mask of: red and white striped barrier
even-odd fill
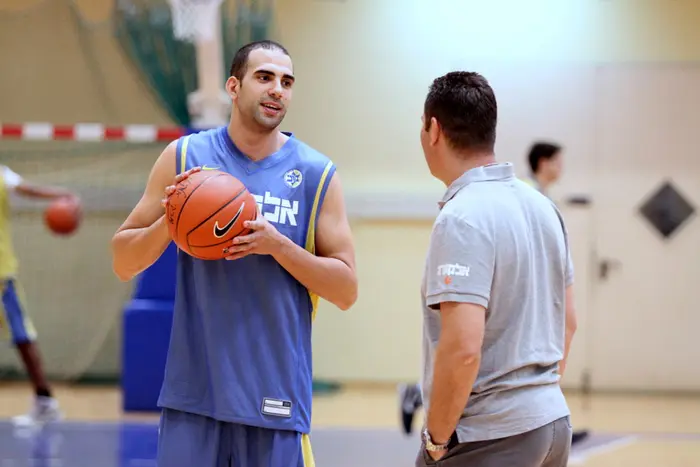
[[[177,127],[160,127],[153,125],[138,125],[108,126],[96,123],[81,123],[69,125],[59,125],[35,122],[18,124],[6,123],[0,124],[0,139],[15,139],[39,141],[64,140],[89,142],[112,141],[122,141],[138,143],[146,143],[162,141],[171,141],[189,133],[188,129]]]

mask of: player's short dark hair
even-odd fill
[[[277,42],[270,40],[261,40],[246,44],[237,51],[232,61],[229,76],[235,77],[241,81],[247,72],[247,68],[249,56],[252,51],[257,49],[278,50],[289,56],[290,55],[286,48]]]
[[[462,151],[470,150],[487,151],[493,151],[495,145],[497,120],[497,102],[493,90],[486,79],[480,74],[473,72],[451,72],[434,80],[430,88],[424,105],[425,129],[429,130],[431,118],[435,118],[439,123],[450,145],[455,149]]]
[[[528,156],[528,162],[532,173],[537,173],[539,169],[541,160],[550,160],[557,155],[562,147],[554,143],[538,141],[531,146]]]

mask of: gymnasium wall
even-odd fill
[[[500,107],[498,157],[513,162],[521,175],[526,173],[524,162],[526,147],[535,138],[551,138],[566,145],[564,178],[552,194],[560,200],[569,194],[596,194],[595,102],[597,94],[595,79],[597,66],[635,63],[694,62],[700,60],[700,4],[693,1],[600,1],[570,2],[531,0],[526,2],[457,0],[451,1],[353,0],[344,2],[299,0],[280,0],[278,14],[280,36],[293,54],[298,79],[293,109],[287,122],[300,136],[334,157],[349,193],[373,192],[394,202],[404,194],[418,192],[437,201],[444,190],[427,172],[418,139],[422,103],[432,78],[456,67],[484,72],[495,87]],[[413,380],[419,376],[421,325],[419,290],[430,221],[398,222],[366,221],[354,223],[361,292],[357,305],[347,314],[323,303],[314,332],[316,373],[319,378],[378,381]],[[578,271],[577,292],[582,324],[572,353],[568,379],[569,386],[580,386],[590,358],[583,354],[584,343],[596,340],[586,328],[591,300],[591,244],[596,242],[591,212],[562,206],[569,221]],[[646,325],[636,320],[633,301],[616,312],[636,327]],[[621,374],[630,361],[617,361]],[[673,321],[674,309],[667,309],[663,315]],[[628,171],[641,170],[638,165],[629,165]],[[633,297],[635,291],[619,291]]]
[[[594,134],[597,65],[602,64],[690,62],[700,61],[700,4],[692,0],[531,1],[419,0],[277,0],[277,34],[293,55],[298,81],[286,127],[336,160],[353,211],[362,196],[394,206],[398,199],[419,200],[418,205],[439,199],[444,188],[427,173],[418,138],[422,103],[431,79],[455,67],[483,72],[496,89],[500,110],[498,158],[514,162],[519,173],[525,175],[524,157],[527,145],[535,138],[551,138],[566,145],[564,177],[553,196],[562,200],[571,193],[596,194],[598,165]],[[4,70],[0,77],[0,121],[136,123],[164,124],[169,121],[119,50],[105,22],[111,11],[111,0],[0,0],[0,56]],[[419,376],[421,325],[419,289],[430,226],[429,218],[400,221],[368,219],[353,221],[360,281],[360,299],[350,312],[341,312],[323,302],[316,324],[314,339],[316,374],[320,379],[376,381],[414,380]],[[126,213],[113,213],[94,217],[76,239],[56,241],[36,229],[37,214],[18,215],[15,235],[22,264],[22,277],[51,373],[64,374],[72,356],[91,359],[71,368],[101,374],[119,373],[119,311],[131,288],[111,277],[107,242]],[[85,152],[85,148],[48,145],[44,150],[54,159],[54,170],[44,171],[37,159],[23,158],[21,146],[2,144],[0,156],[13,162],[13,168],[46,181],[92,177],[95,183],[117,183],[122,176],[131,184],[142,184],[159,147],[99,149],[88,163],[60,165],[60,153]],[[562,207],[570,225],[578,271],[577,293],[583,317],[580,342],[592,340],[585,317],[591,307],[590,246],[596,240],[590,211]],[[572,356],[570,385],[578,385],[589,360],[582,344],[576,343]],[[15,365],[14,354],[0,351],[0,367]],[[634,317],[632,306],[619,308],[621,316]],[[89,37],[75,23],[87,20]],[[81,320],[92,322],[92,327],[74,327]],[[672,320],[674,309],[665,312]]]

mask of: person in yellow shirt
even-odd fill
[[[2,287],[0,321],[0,334],[11,339],[16,347],[31,381],[35,394],[33,406],[28,414],[18,416],[13,419],[14,425],[25,426],[57,420],[61,418],[58,401],[54,398],[44,372],[38,346],[36,342],[37,335],[33,325],[25,310],[23,292],[17,278],[18,264],[11,238],[11,214],[10,197],[13,193],[20,196],[37,199],[50,200],[66,197],[72,198],[75,202],[79,202],[77,196],[68,190],[62,188],[36,185],[27,182],[19,175],[6,166],[0,165],[0,283]]]

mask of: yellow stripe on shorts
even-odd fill
[[[301,446],[303,459],[303,463],[304,467],[315,467],[315,463],[310,441],[308,434],[302,434],[301,439]]]

